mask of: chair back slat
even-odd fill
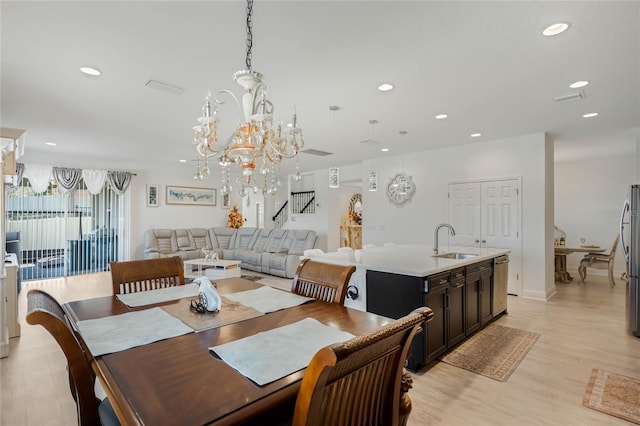
[[[88,356],[83,350],[82,339],[72,328],[68,319],[63,309],[57,301],[47,293],[37,289],[33,289],[27,294],[28,308],[26,319],[29,324],[38,324],[44,327],[54,338],[62,350],[67,360],[68,367],[70,391],[76,403],[78,424],[82,426],[92,426],[99,425],[100,421],[98,407],[99,403],[94,394],[95,375],[91,368]]]
[[[341,265],[322,262],[310,259],[304,259],[299,265],[293,280],[291,291],[293,293],[331,303],[343,304],[345,299],[347,286],[352,275],[355,271],[356,267],[352,265]]]
[[[184,270],[182,260],[177,256],[171,257],[139,260],[110,263],[113,290],[114,294],[124,294],[158,289],[181,285],[185,284]]]
[[[304,376],[296,402],[293,421],[294,426],[329,425],[335,426],[372,425],[400,425],[401,399],[406,416],[408,397],[401,387],[404,367],[413,337],[420,329],[421,324],[433,318],[433,312],[427,306],[415,310],[410,314],[380,329],[368,334],[356,337],[346,342],[331,345],[318,351],[311,361]]]

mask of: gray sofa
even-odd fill
[[[179,256],[184,260],[190,260],[204,257],[202,249],[207,247],[216,251],[220,259],[241,261],[240,267],[244,269],[292,279],[305,250],[316,248],[319,241],[315,231],[309,230],[281,229],[270,230],[261,228],[243,227],[236,229],[225,227],[214,227],[212,228],[164,229],[153,229],[145,231],[144,240],[145,246],[144,250],[146,258],[153,258],[175,256]]]

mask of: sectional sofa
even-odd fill
[[[314,230],[278,229],[271,230],[262,228],[244,227],[236,229],[225,227],[213,227],[211,228],[164,229],[151,229],[146,231],[144,237],[145,251],[145,258],[153,258],[175,256],[179,256],[184,260],[196,259],[205,257],[201,249],[207,247],[216,251],[220,259],[241,261],[240,268],[287,278],[293,278],[302,256],[305,250],[316,248],[319,240]]]

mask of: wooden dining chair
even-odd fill
[[[587,272],[587,268],[600,269],[604,269],[608,270],[608,275],[610,286],[615,288],[615,282],[613,272],[616,252],[619,239],[619,234],[615,238],[610,250],[608,253],[596,253],[598,252],[588,253],[581,259],[578,270],[580,278],[578,282],[583,282],[586,280]]]
[[[344,304],[347,286],[350,278],[357,268],[353,265],[349,266],[321,262],[310,259],[303,259],[298,267],[293,280],[291,292],[300,295],[331,303]]]
[[[110,262],[113,291],[114,295],[119,294],[123,294],[169,287],[181,285],[185,284],[184,270],[181,258],[177,256],[170,257],[116,262]]]
[[[356,337],[348,341],[327,346],[315,354],[306,370],[296,401],[293,419],[293,426],[308,426],[329,425],[333,426],[384,425],[405,425],[411,410],[411,402],[407,393],[411,385],[411,379],[404,369],[414,335],[419,331],[421,325],[433,317],[433,311],[427,307],[422,307],[376,331]]]
[[[91,367],[89,358],[85,352],[81,343],[81,337],[73,330],[67,317],[61,305],[49,294],[40,290],[34,289],[27,294],[28,308],[26,319],[29,324],[43,326],[54,338],[62,350],[67,360],[67,367],[69,378],[70,391],[76,403],[78,424],[81,426],[116,425],[120,424],[108,399],[99,400],[95,393],[96,378]]]

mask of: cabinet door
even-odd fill
[[[466,309],[465,307],[466,319],[466,335],[468,336],[477,330],[480,325],[480,274],[468,274],[466,278],[465,287]]]
[[[463,339],[464,339],[466,331],[464,309],[464,279],[460,280],[452,281],[451,285],[447,291],[447,298],[448,318],[447,325],[448,347],[450,348]]]
[[[485,324],[493,318],[492,305],[492,273],[482,273],[480,276],[480,292],[479,296],[480,302],[480,323]]]
[[[447,347],[446,320],[446,298],[447,286],[425,294],[424,301],[425,306],[431,308],[434,314],[432,320],[427,323],[424,327],[424,337],[426,345],[425,358],[425,364],[446,351]]]

